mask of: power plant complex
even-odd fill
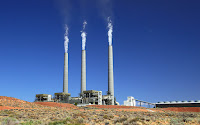
[[[91,90],[87,90],[86,87],[86,50],[82,50],[81,70],[81,87],[80,96],[78,97],[71,97],[71,95],[72,94],[68,93],[68,54],[66,51],[64,54],[64,65],[63,84],[63,92],[59,93],[54,93],[54,98],[52,98],[52,95],[46,94],[37,94],[36,96],[36,100],[34,101],[40,101],[44,102],[48,101],[52,102],[58,102],[75,104],[76,103],[80,105],[87,105],[91,104],[102,105],[114,105],[118,104],[115,99],[114,96],[114,89],[113,62],[113,48],[110,44],[109,46],[108,51],[108,90],[107,95],[102,95],[102,91]]]
[[[87,90],[86,87],[86,48],[85,50],[86,42],[86,36],[85,27],[87,23],[85,20],[83,24],[83,29],[81,35],[82,39],[81,70],[81,80],[80,93],[78,97],[71,97],[71,95],[68,91],[68,44],[69,40],[68,35],[68,27],[66,26],[65,38],[64,47],[65,45],[64,62],[63,83],[63,92],[58,93],[54,93],[54,96],[53,96],[49,94],[36,94],[36,98],[35,101],[46,102],[55,102],[66,103],[75,104],[79,106],[94,105],[119,105],[119,104],[116,100],[114,94],[114,83],[113,62],[113,54],[112,37],[112,33],[113,29],[111,19],[110,21],[108,17],[108,44],[109,42],[108,51],[108,90],[106,95],[102,95],[102,91],[92,90]],[[159,107],[159,108],[172,107],[200,107],[200,102],[199,100],[193,101],[168,101],[164,102],[152,103],[136,99],[134,97],[130,96],[124,102],[124,106],[136,106],[136,102],[137,100],[139,106],[141,106],[144,104],[149,106],[147,107],[153,106],[154,108]]]
[[[51,96],[53,95],[45,94],[36,94],[36,98],[35,101],[50,102],[56,102],[67,103],[76,104],[81,106],[93,104],[98,105],[116,105],[120,103],[116,102],[114,95],[114,84],[113,65],[113,47],[110,41],[112,40],[112,26],[110,22],[110,25],[111,27],[108,26],[109,29],[108,34],[109,38],[108,55],[108,88],[107,95],[102,95],[102,91],[91,90],[87,90],[86,87],[86,52],[85,47],[86,37],[86,33],[84,32],[85,26],[88,23],[84,22],[84,25],[83,30],[81,35],[82,37],[82,47],[81,66],[81,88],[80,95],[77,97],[71,97],[71,95],[72,94],[68,93],[68,51],[65,50],[64,57],[64,64],[63,83],[63,92],[59,93],[54,93],[54,97]],[[68,36],[67,38],[67,50],[68,48]],[[68,31],[65,32],[68,34]],[[110,35],[111,33],[111,37],[110,39]]]
[[[66,27],[65,40],[64,66],[63,79],[63,92],[58,93],[54,93],[54,96],[53,96],[49,94],[36,94],[36,98],[35,101],[38,102],[54,102],[65,103],[76,104],[77,106],[96,105],[119,105],[119,104],[116,100],[114,94],[114,83],[113,62],[113,56],[112,35],[112,26],[111,22],[108,22],[108,29],[109,27],[108,34],[108,40],[109,44],[108,49],[108,90],[106,95],[102,95],[102,91],[91,90],[87,90],[86,87],[86,51],[85,47],[86,41],[86,33],[84,30],[87,23],[85,22],[84,22],[82,33],[81,35],[82,39],[82,45],[81,66],[81,80],[80,93],[78,97],[71,97],[71,95],[68,91],[68,41],[69,43],[68,34],[68,27]],[[124,102],[124,106],[136,106],[136,102],[137,100],[139,106],[146,105],[150,108],[151,105],[155,108],[179,107],[200,107],[200,100],[192,101],[169,101],[154,103],[152,103],[136,99],[134,97],[130,96]]]

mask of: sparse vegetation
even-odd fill
[[[69,118],[67,118],[64,120],[57,121],[51,122],[50,121],[49,125],[83,125],[83,119],[77,119],[73,120]]]
[[[78,105],[75,101],[74,105],[77,106]]]
[[[124,118],[120,118],[114,121],[114,123],[121,123],[127,120],[129,118],[126,117],[122,117]]]
[[[176,112],[166,111],[162,109],[155,109],[154,108],[155,112],[150,112],[144,108],[137,107],[133,108],[129,108],[117,109],[112,108],[110,109],[105,107],[101,109],[96,107],[82,107],[80,108],[73,105],[68,104],[64,105],[65,104],[49,103],[45,103],[44,102],[45,106],[40,104],[31,103],[23,101],[17,102],[19,100],[15,100],[9,101],[5,100],[1,101],[0,99],[1,104],[8,106],[17,105],[18,108],[14,109],[0,110],[0,125],[18,125],[16,124],[24,125],[82,125],[86,124],[91,125],[99,124],[127,125],[135,125],[144,124],[148,125],[157,124],[180,124],[178,125],[185,124],[200,124],[200,113],[188,112]],[[22,107],[27,107],[25,108],[21,108]]]
[[[103,118],[106,119],[111,119],[115,117],[111,115],[110,115],[104,115]]]

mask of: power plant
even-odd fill
[[[67,103],[76,104],[81,106],[93,104],[96,105],[116,105],[120,103],[116,102],[114,95],[114,86],[113,59],[113,55],[112,36],[112,26],[111,22],[107,23],[109,24],[108,27],[109,28],[108,35],[109,46],[108,47],[108,88],[107,95],[102,95],[102,91],[91,90],[87,90],[86,87],[86,52],[85,48],[86,38],[86,34],[84,30],[85,29],[86,21],[83,24],[83,30],[81,35],[82,37],[82,47],[81,66],[81,88],[79,97],[71,97],[71,95],[72,94],[68,93],[68,41],[69,43],[68,34],[68,29],[66,26],[65,40],[65,44],[64,63],[63,84],[63,92],[59,93],[54,93],[54,97],[51,96],[53,95],[45,94],[36,94],[36,98],[35,101],[48,102],[56,102]]]
[[[119,104],[116,100],[114,94],[114,82],[113,61],[113,54],[112,37],[112,33],[113,29],[112,25],[111,20],[108,19],[108,43],[109,41],[108,50],[108,90],[106,95],[102,95],[102,91],[92,90],[87,90],[86,87],[86,51],[85,47],[86,45],[86,32],[84,31],[86,23],[86,20],[83,24],[83,29],[81,34],[82,40],[81,63],[81,78],[80,93],[78,97],[71,97],[71,95],[68,91],[68,44],[69,40],[68,35],[68,27],[66,26],[65,38],[64,47],[65,45],[64,62],[63,83],[63,92],[58,93],[54,93],[54,96],[53,96],[49,94],[36,94],[36,98],[35,101],[44,102],[57,102],[64,103],[77,104],[77,106],[96,105],[119,105]],[[158,107],[160,108],[173,107],[198,107],[200,106],[200,102],[199,100],[193,101],[169,101],[154,103],[152,103],[136,99],[134,97],[130,96],[124,102],[124,106],[136,106],[136,101],[139,102],[138,105],[141,106],[144,104],[149,106],[148,107],[150,108],[150,106],[154,106],[154,108]]]

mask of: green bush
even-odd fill
[[[171,118],[170,123],[171,124],[176,125],[181,123],[181,120],[178,118]]]
[[[4,119],[3,119],[2,123],[6,125],[15,124],[17,124],[19,121],[17,119],[9,117],[8,117]]]
[[[111,115],[110,115],[104,115],[103,118],[106,119],[110,119],[115,117]]]
[[[40,121],[35,121],[31,120],[23,123],[20,124],[23,125],[38,125],[43,123]]]
[[[83,119],[82,118],[80,119],[71,120],[70,118],[66,118],[65,120],[62,120],[49,123],[49,125],[83,125]]]

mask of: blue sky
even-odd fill
[[[88,23],[86,27],[87,37],[86,47],[87,55],[87,90],[101,90],[105,95],[107,90],[107,68],[108,42],[105,16],[111,15],[114,24],[113,29],[114,69],[114,77],[115,95],[120,104],[129,96],[133,96],[138,99],[151,102],[180,100],[199,100],[200,76],[200,8],[199,9],[200,1],[196,0],[191,1],[187,0],[170,0],[166,1],[158,0],[124,0],[114,0],[108,5],[104,6],[95,0],[80,0],[68,2],[61,4],[52,0],[7,0],[0,3],[0,10],[0,96],[6,96],[13,97],[29,101],[34,101],[35,95],[40,93],[53,94],[62,91],[63,75],[64,45],[64,24],[67,23],[69,27],[69,92],[73,96],[77,96],[80,91],[81,67],[81,33],[83,20],[87,20]],[[68,12],[63,13],[64,10]]]

